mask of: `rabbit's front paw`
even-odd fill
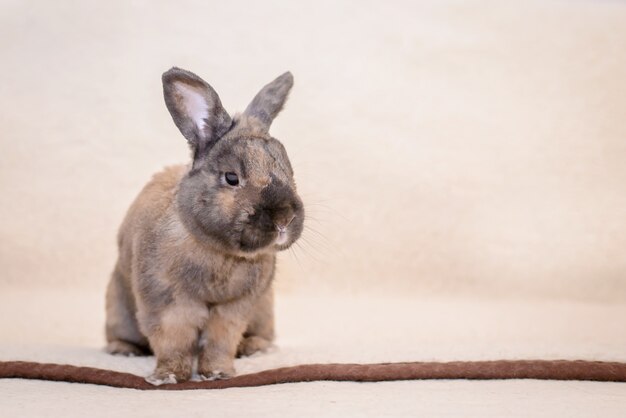
[[[157,363],[157,367],[153,373],[148,378],[147,376],[146,381],[154,385],[173,384],[189,380],[192,374],[192,363],[190,357],[185,357],[181,358],[177,358],[166,360],[159,360]]]
[[[174,373],[168,373],[166,374],[155,371],[154,373],[144,379],[148,382],[153,385],[158,386],[165,384],[176,384],[177,380]]]
[[[198,376],[200,380],[207,381],[221,380],[228,379],[234,376],[234,371],[231,373],[218,370],[214,370],[207,372],[199,373]]]
[[[227,379],[235,376],[235,370],[232,361],[228,362],[203,362],[198,365],[198,377],[202,380],[218,380]]]

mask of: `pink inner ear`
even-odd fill
[[[209,106],[203,93],[200,89],[195,88],[181,82],[175,82],[174,86],[181,99],[185,111],[188,118],[192,119],[198,128],[199,132],[203,132],[206,125],[205,119],[208,118],[209,112]]]

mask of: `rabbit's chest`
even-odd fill
[[[222,259],[210,260],[185,260],[179,269],[176,279],[181,289],[190,296],[201,299],[203,302],[212,304],[225,302],[260,292],[266,288],[273,275],[273,262],[269,260],[260,260],[252,262],[245,260]]]

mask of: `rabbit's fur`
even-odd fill
[[[287,248],[301,235],[304,218],[303,204],[297,193],[291,166],[284,147],[267,133],[272,121],[282,108],[293,83],[291,73],[285,73],[262,89],[242,114],[232,119],[222,106],[219,97],[209,85],[193,73],[173,67],[163,75],[165,102],[176,124],[191,147],[193,159],[189,165],[170,167],[159,173],[146,185],[128,211],[118,235],[119,257],[107,290],[106,309],[107,351],[114,354],[139,355],[153,352],[157,359],[156,370],[147,380],[155,384],[180,382],[191,378],[194,356],[198,358],[197,373],[203,379],[225,378],[234,375],[233,361],[236,354],[248,355],[268,347],[273,339],[273,300],[271,284],[274,274],[276,252]],[[226,172],[231,181],[234,173],[239,184],[230,185]]]

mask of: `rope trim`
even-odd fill
[[[286,367],[238,376],[225,380],[195,382],[191,381],[175,384],[154,386],[146,382],[143,377],[127,373],[88,367],[20,361],[0,362],[0,378],[16,378],[102,385],[120,388],[129,388],[141,390],[178,390],[201,389],[221,389],[235,387],[251,387],[287,383],[322,381],[380,382],[385,381],[435,379],[475,379],[479,380],[510,379],[571,380],[614,382],[626,382],[626,363],[576,360],[497,360],[492,361],[416,362],[367,364],[315,364]]]

